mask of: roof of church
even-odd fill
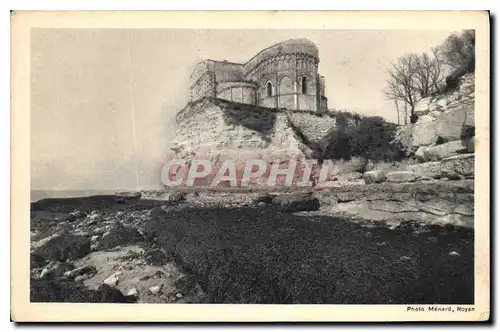
[[[212,60],[204,60],[198,63],[195,69],[191,75],[191,82],[196,81],[202,72],[209,71],[215,72],[217,81],[237,81],[244,80],[245,71],[249,71],[255,67],[261,62],[272,57],[282,54],[288,54],[303,53],[319,58],[319,51],[317,46],[313,42],[306,38],[299,38],[297,39],[290,39],[270,46],[262,50],[245,63],[245,64],[230,62],[226,60],[222,61]]]

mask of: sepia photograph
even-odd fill
[[[258,305],[261,320],[294,321],[292,314],[276,314],[277,310],[297,310],[312,305],[327,316],[299,320],[337,320],[327,311],[356,305],[373,308],[371,313],[351,310],[350,320],[489,320],[489,17],[487,12],[429,13],[316,13],[293,12],[203,13],[206,25],[199,23],[200,13],[136,13],[125,18],[116,13],[13,13],[13,97],[12,226],[12,238],[24,251],[13,273],[25,271],[30,279],[18,284],[18,301],[29,305],[60,304],[122,304],[115,309],[142,312],[139,319],[150,317],[141,304],[169,305],[192,315],[191,319],[231,321],[244,312],[245,305]],[[196,316],[192,304],[203,305],[207,315],[215,305],[237,305],[233,316]],[[170,320],[159,306],[153,320]],[[103,320],[107,314],[96,307],[95,318]],[[378,306],[387,310],[386,316],[377,317]]]

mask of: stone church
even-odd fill
[[[226,61],[204,60],[197,65],[190,77],[190,97],[192,102],[205,97],[211,97],[258,106],[296,110],[319,111],[327,109],[327,99],[325,95],[325,84],[324,77],[318,74],[319,51],[316,45],[308,39],[291,39],[271,46],[261,51],[245,63],[234,63]]]

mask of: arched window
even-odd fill
[[[278,90],[280,95],[284,95],[291,94],[294,92],[294,85],[293,81],[290,77],[286,76],[283,76],[280,81],[279,87]]]
[[[302,94],[307,94],[307,86],[308,82],[307,81],[307,77],[305,76],[303,76],[301,82],[301,86]]]
[[[266,87],[266,91],[267,97],[272,97],[273,88],[271,82],[267,82]]]

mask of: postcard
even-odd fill
[[[317,11],[205,12],[44,12],[16,11],[12,13],[12,111],[11,318],[18,322],[304,322],[488,321],[490,317],[490,105],[490,42],[489,13],[480,11],[350,12]]]

